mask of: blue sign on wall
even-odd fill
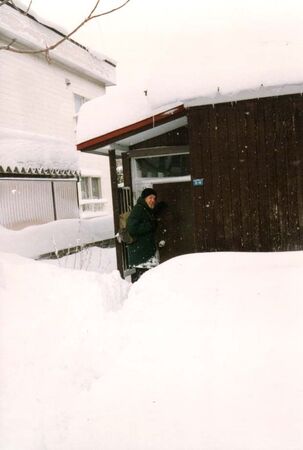
[[[198,179],[194,179],[192,180],[193,186],[197,187],[199,186],[203,186],[204,184],[204,178],[200,178]]]

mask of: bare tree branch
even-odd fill
[[[119,10],[125,6],[131,0],[126,0],[119,6],[107,11],[100,13],[94,14],[101,0],[97,0],[94,6],[88,16],[74,29],[68,34],[51,46],[47,46],[43,49],[37,50],[20,50],[12,46],[18,41],[14,38],[10,43],[5,46],[0,46],[0,50],[5,50],[17,53],[28,54],[35,54],[44,53],[48,61],[50,60],[49,52],[53,50],[63,43],[64,41],[69,40],[72,35],[73,35],[89,21],[112,13]],[[2,0],[0,3],[0,8],[4,4],[9,3],[9,2],[13,4],[13,0]],[[29,12],[33,0],[31,0],[29,5],[25,14]]]
[[[0,7],[5,4],[9,3],[9,2],[13,4],[14,4],[12,0],[1,0],[0,3]]]
[[[30,9],[32,4],[32,0],[30,0],[29,6],[28,7],[25,13],[25,14],[29,14],[28,13]]]

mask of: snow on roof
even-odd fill
[[[60,27],[40,18],[31,7],[28,15],[21,14],[19,10],[9,5],[1,5],[0,26],[0,34],[4,35],[8,41],[15,39],[17,43],[21,44],[31,49],[38,50],[49,47],[58,41],[62,37],[68,33]],[[72,40],[66,40],[62,44],[52,51],[50,55],[51,59],[59,62],[69,68],[94,79],[108,86],[114,85],[116,81],[116,63],[109,58],[97,52],[93,52]],[[27,10],[22,2],[18,2],[18,7],[22,10]]]
[[[13,8],[14,6],[22,11],[27,13],[27,14],[35,19],[41,24],[53,29],[63,34],[63,35],[67,35],[68,34],[68,30],[64,27],[62,25],[56,24],[37,13],[35,9],[35,2],[34,4],[29,4],[29,1],[25,2],[21,0],[14,0]]]
[[[11,129],[5,128],[0,128],[0,166],[6,171],[9,167],[11,170],[18,169],[33,169],[79,171],[79,164],[78,155],[75,146],[66,141],[61,140],[48,136]]]
[[[88,140],[91,138],[108,133],[114,130],[122,128],[159,113],[180,105],[180,102],[176,102],[170,105],[164,105],[158,108],[154,108],[149,99],[142,90],[136,89],[122,92],[118,87],[114,87],[107,91],[106,94],[91,101],[86,102],[81,108],[78,116],[77,133],[77,141],[80,143]]]
[[[171,112],[175,111],[177,107],[182,105],[186,108],[196,106],[229,102],[258,98],[299,93],[303,94],[303,83],[272,86],[266,86],[262,85],[238,91],[223,92],[218,89],[210,94],[201,95],[201,92],[182,99],[178,96],[174,96],[172,102],[163,104],[153,108],[152,103],[140,93],[137,98],[134,94],[126,96],[123,92],[120,96],[118,90],[115,95],[108,94],[85,103],[82,107],[78,116],[77,135],[77,141],[79,145],[98,137],[104,136],[118,130],[123,130],[148,118],[152,118],[163,112]],[[121,144],[125,144],[129,143],[129,139],[124,139],[121,134]],[[171,114],[172,120],[176,120],[173,114]],[[157,105],[157,101],[153,104]]]
[[[182,103],[186,106],[220,103],[230,101],[237,101],[246,99],[295,93],[301,93],[303,89],[303,40],[298,39],[291,42],[279,40],[267,41],[259,41],[257,36],[248,38],[243,44],[239,35],[239,41],[214,43],[202,46],[194,55],[185,49],[181,55],[176,45],[177,50],[155,56],[144,85],[138,83],[135,89],[128,86],[126,79],[123,84],[108,90],[106,96],[89,101],[81,108],[78,119],[77,142],[80,143],[133,123],[155,114],[159,107],[168,109],[169,105]],[[194,48],[200,48],[198,39]]]

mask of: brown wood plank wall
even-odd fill
[[[303,127],[303,110],[300,97],[294,97],[294,133],[295,151],[295,158],[292,164],[298,169],[296,176],[297,193],[298,209],[299,213],[298,220],[298,227],[300,231],[300,242],[303,242],[303,190],[302,163],[303,165],[302,158]]]
[[[135,149],[166,146],[171,146],[188,145],[188,131],[187,127],[181,127],[171,131],[158,136],[154,138],[149,139],[137,144],[130,147],[130,150]]]
[[[233,104],[228,112],[230,113],[226,115],[227,119],[227,137],[228,147],[226,151],[226,157],[229,162],[230,188],[231,215],[232,227],[232,242],[231,246],[241,249],[242,245],[242,231],[241,208],[241,200],[239,195],[240,189],[240,180],[239,171],[240,173],[239,162],[238,137],[236,132],[237,116],[237,111]]]
[[[204,162],[202,159],[205,156],[208,149],[203,140],[208,133],[207,128],[209,124],[208,117],[208,110],[203,109],[198,111],[197,117],[193,120],[189,121],[188,126],[190,141],[189,143],[191,156],[190,161],[191,166],[190,169],[192,175],[196,173],[196,168],[204,167],[203,177],[207,177],[208,175],[207,157]],[[202,251],[207,248],[207,242],[213,240],[214,236],[210,235],[209,236],[207,224],[212,222],[212,218],[208,214],[208,208],[206,208],[205,198],[207,195],[207,189],[211,186],[208,184],[204,189],[201,187],[192,188],[193,204],[198,204],[202,206],[205,214],[199,216],[199,221],[196,221],[195,215],[193,218],[194,230],[194,242],[195,250],[198,246]],[[200,148],[205,148],[205,153],[201,152]],[[199,125],[197,128],[196,124],[198,120]],[[200,171],[198,171],[198,176],[200,176]]]
[[[298,250],[303,248],[303,98],[300,94],[283,96],[242,101],[234,103],[210,105],[191,108],[188,115],[189,143],[191,155],[191,168],[192,178],[204,178],[205,182],[203,187],[193,187],[195,221],[196,251],[233,250],[258,251]]]
[[[126,186],[132,188],[132,187],[131,166],[129,154],[127,153],[123,153],[122,156],[123,177],[124,181],[124,186]]]

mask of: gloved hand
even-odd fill
[[[158,244],[159,248],[163,248],[165,246],[166,242],[163,240],[161,240]]]

